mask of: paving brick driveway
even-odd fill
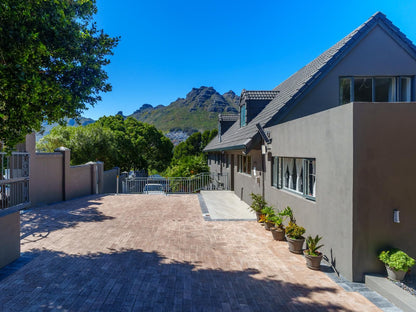
[[[315,272],[306,268],[303,257],[288,252],[286,243],[273,241],[271,235],[254,221],[208,222],[203,220],[197,196],[193,195],[114,195],[101,197],[93,196],[39,208],[22,214],[22,257],[12,265],[0,271],[0,311],[220,311],[380,311],[375,306],[360,294],[343,290],[322,272]]]

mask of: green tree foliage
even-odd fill
[[[53,128],[50,133],[39,141],[37,146],[40,151],[47,152],[52,152],[58,147],[63,146],[71,149],[71,164],[74,165],[82,164],[91,161],[103,161],[106,170],[110,169],[117,165],[117,152],[115,142],[115,136],[112,131],[96,124],[91,124],[84,127],[72,127],[58,126]]]
[[[142,123],[132,118],[125,119],[120,115],[103,117],[95,123],[83,127],[65,127],[59,126],[52,129],[51,133],[40,140],[38,144],[38,149],[47,152],[53,152],[57,147],[64,146],[71,149],[71,164],[75,165],[84,163],[90,161],[103,161],[106,170],[118,165],[122,171],[136,170],[140,169],[162,171],[166,169],[171,160],[173,145],[169,139],[165,137],[161,131],[157,130],[154,126]]]
[[[99,93],[111,91],[111,87],[107,82],[107,74],[102,68],[109,63],[107,56],[112,54],[112,49],[117,45],[119,38],[112,38],[99,29],[93,21],[93,15],[97,12],[96,0],[57,0],[53,1],[37,0],[1,0],[0,5],[0,137],[7,146],[13,146],[18,142],[23,140],[26,134],[40,129],[42,121],[55,122],[65,117],[74,118],[80,117],[81,112],[101,99]]]
[[[180,159],[186,156],[196,156],[201,154],[206,145],[217,135],[218,131],[216,129],[211,131],[207,130],[202,133],[198,132],[194,133],[188,137],[187,141],[182,142],[175,147],[174,152],[173,159]]]
[[[117,137],[118,147],[120,155],[120,168],[141,169],[145,168],[151,171],[156,171],[160,172],[166,169],[172,158],[173,145],[171,141],[152,125],[140,122],[131,117],[125,119],[121,115],[102,117],[96,122],[114,131]]]
[[[164,174],[165,176],[178,177],[188,177],[204,172],[209,172],[209,168],[207,164],[206,156],[203,152],[203,150],[208,143],[217,135],[217,130],[213,130],[211,131],[207,130],[202,133],[198,132],[191,134],[186,141],[182,142],[175,147],[171,164]]]
[[[202,150],[207,146],[209,142],[217,136],[219,130],[215,129],[210,131],[208,130],[207,130],[202,133],[201,140],[201,150]]]
[[[203,172],[209,172],[209,168],[206,161],[205,157],[201,154],[199,155],[189,156],[185,156],[178,160],[172,163],[170,167],[165,171],[164,175],[170,177],[190,177]]]

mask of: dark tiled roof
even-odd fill
[[[303,94],[327,72],[366,34],[378,24],[384,29],[395,37],[399,39],[398,43],[412,55],[416,58],[416,48],[399,29],[390,22],[383,13],[377,12],[367,21],[337,43],[272,90],[278,91],[273,100],[254,118],[245,126],[240,128],[240,124],[237,120],[228,131],[223,134],[221,142],[214,138],[206,147],[205,151],[249,148],[250,143],[257,139],[258,133],[256,125],[258,122],[263,127],[271,126],[278,122],[279,118],[289,111],[290,109]]]
[[[239,115],[237,114],[220,114],[218,115],[219,121],[237,121],[239,117]]]
[[[277,95],[279,91],[251,91],[243,90],[240,99],[240,104],[244,99],[247,100],[273,100],[276,95]]]

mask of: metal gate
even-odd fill
[[[160,194],[166,194],[170,193],[175,194],[186,194],[195,193],[202,190],[229,190],[230,188],[227,174],[202,173],[191,177],[163,177],[159,176],[141,177],[121,177],[121,192],[124,193]]]
[[[20,205],[25,205],[29,203],[29,153],[13,152],[10,156],[2,152],[0,154],[0,210],[3,209]]]

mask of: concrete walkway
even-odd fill
[[[202,198],[202,202],[200,199],[201,206],[203,213],[205,219],[212,221],[251,221],[256,220],[256,216],[254,212],[251,211],[248,204],[238,198],[233,191],[201,191],[200,195]]]
[[[303,256],[289,253],[286,242],[274,242],[270,233],[254,221],[206,222],[201,215],[201,209],[197,195],[114,195],[100,197],[92,196],[35,209],[22,215],[22,257],[11,265],[0,270],[0,311],[380,311],[377,307],[357,292],[347,291],[332,281],[325,273],[307,270]]]

